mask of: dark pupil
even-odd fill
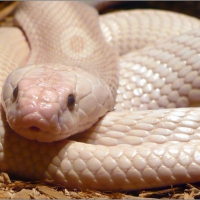
[[[72,110],[74,108],[75,102],[75,98],[73,94],[71,94],[68,96],[68,100],[67,105],[70,110]]]
[[[14,100],[16,100],[18,95],[18,86],[14,88],[16,89],[13,90],[13,96]]]

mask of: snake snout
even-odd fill
[[[17,133],[26,138],[32,140],[37,140],[43,142],[51,142],[52,140],[51,138],[53,138],[53,140],[58,137],[60,132],[60,127],[58,123],[58,116],[55,115],[55,116],[50,119],[45,119],[45,117],[39,112],[34,112],[24,115],[23,117],[19,115],[18,117],[17,115],[17,120],[8,119],[9,122],[11,126]]]
[[[30,131],[32,134],[39,132],[45,132],[49,131],[50,127],[50,125],[49,121],[44,118],[40,113],[34,112],[35,113],[31,113],[27,115],[22,118],[21,119],[22,124],[21,127],[26,130]]]

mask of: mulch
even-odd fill
[[[200,199],[200,183],[194,184],[188,184],[177,186],[171,186],[166,188],[149,190],[134,191],[124,192],[116,192],[108,191],[104,192],[92,190],[89,189],[80,191],[76,190],[69,190],[61,185],[57,185],[49,180],[33,182],[33,181],[11,180],[10,179],[7,173],[0,173],[0,199],[158,199],[156,198],[165,199]]]
[[[164,199],[200,199],[200,183],[192,184],[187,184],[176,186],[170,186],[166,188],[162,188],[158,189],[137,191],[121,192],[110,192],[112,191],[103,192],[91,190],[78,191],[76,190],[69,190],[63,186],[54,184],[53,182],[48,180],[37,182],[31,182],[20,180],[16,180],[10,179],[9,174],[1,172],[0,177],[0,199],[56,199],[151,199],[155,199],[159,198]],[[99,5],[98,8],[100,14],[122,10],[141,8],[150,8],[168,10],[184,13],[188,15],[194,16],[200,19],[200,2],[196,1],[195,2],[185,1],[171,1],[167,2],[163,1],[158,1],[154,2],[150,1],[125,1],[121,2],[115,1],[117,2],[105,2]],[[13,26],[13,14],[19,2],[0,2],[0,27],[6,27]]]

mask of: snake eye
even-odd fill
[[[72,94],[71,93],[68,97],[67,108],[68,106],[69,110],[72,110],[74,108],[75,102],[75,96]]]
[[[18,94],[18,87],[17,85],[13,91],[13,96],[14,102],[17,98]]]

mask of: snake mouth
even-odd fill
[[[41,129],[35,126],[31,126],[29,129],[30,131],[39,132],[41,131]]]
[[[54,131],[49,130],[45,131],[36,126],[32,126],[27,128],[21,128],[23,127],[18,128],[14,127],[14,129],[16,132],[17,133],[23,137],[29,140],[35,140],[39,142],[52,142],[64,139],[66,138],[66,135],[64,134],[59,134],[60,132],[60,127],[53,127],[52,130]]]

